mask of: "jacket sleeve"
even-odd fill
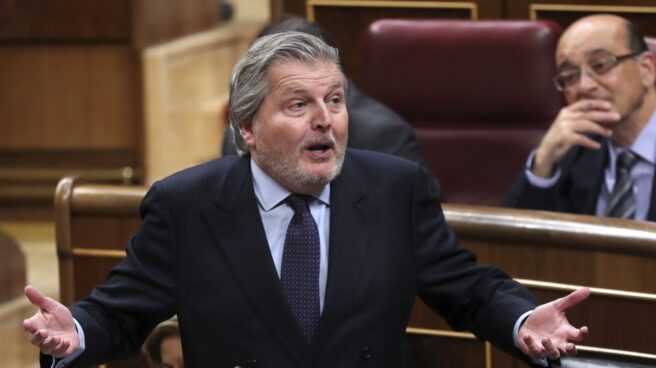
[[[521,356],[520,352],[514,345],[513,336],[513,327],[518,318],[527,311],[534,309],[537,303],[528,290],[495,267],[477,264],[475,254],[459,246],[452,229],[446,224],[444,216],[438,202],[427,187],[420,173],[415,185],[412,220],[414,228],[416,253],[420,269],[418,295],[425,303],[444,318],[455,330],[470,330],[479,338],[488,340],[496,346],[514,355]]]

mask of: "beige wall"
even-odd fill
[[[235,20],[240,21],[252,21],[265,22],[270,19],[270,0],[232,0],[228,2],[233,4]]]

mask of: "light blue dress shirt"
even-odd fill
[[[292,193],[274,180],[267,174],[251,159],[251,168],[255,193],[258,203],[259,210],[274,264],[279,278],[281,273],[281,264],[287,229],[294,214],[293,209],[283,202]],[[325,293],[327,277],[330,218],[330,183],[318,193],[312,194],[316,199],[309,204],[311,213],[317,225],[320,239],[320,268],[319,277],[320,311],[323,311]]]

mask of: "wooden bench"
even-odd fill
[[[455,231],[462,245],[473,250],[481,262],[497,265],[531,289],[541,301],[545,302],[564,295],[582,285],[592,287],[592,295],[589,301],[572,309],[568,315],[573,325],[588,325],[592,333],[578,352],[581,356],[655,366],[656,362],[656,272],[656,224],[641,222],[544,212],[469,206],[444,205],[446,219]],[[104,280],[109,269],[125,256],[124,245],[140,225],[138,206],[147,189],[143,187],[133,187],[87,184],[70,177],[60,181],[55,196],[56,234],[61,283],[61,301],[70,303],[88,294],[93,287]],[[487,343],[476,340],[471,334],[453,331],[420,301],[415,305],[408,330],[408,337],[419,351],[420,367],[432,367],[437,360],[441,366],[470,368],[523,367],[523,363],[498,351]],[[113,363],[110,367],[125,367]]]

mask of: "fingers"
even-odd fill
[[[572,328],[567,334],[567,341],[578,342],[582,342],[588,335],[588,327],[584,326],[579,329]]]
[[[69,354],[68,350],[70,346],[70,342],[71,341],[62,339],[52,350],[49,354],[57,358],[61,358],[66,356]]]
[[[572,343],[567,343],[565,349],[563,353],[568,356],[573,356],[577,354],[577,352],[576,345]]]
[[[599,135],[608,138],[612,136],[612,131],[609,126],[619,121],[621,118],[620,114],[616,112],[602,112],[598,111],[578,112],[567,111],[561,114],[554,123],[553,127],[555,138],[564,139],[572,135],[591,134]]]
[[[48,337],[39,345],[38,345],[42,353],[50,355],[53,355],[53,353],[55,349],[61,342],[61,338],[59,337]]]
[[[605,100],[595,99],[584,99],[573,103],[567,107],[571,110],[580,111],[590,111],[594,110],[601,111],[610,111],[612,107],[611,103]]]
[[[602,124],[606,125],[617,122],[621,119],[621,115],[616,112],[596,111],[587,111],[578,113],[578,118],[587,120],[593,122],[597,124]]]
[[[608,101],[598,100],[581,100],[562,109],[540,143],[534,164],[533,173],[541,177],[549,177],[554,168],[573,146],[577,145],[592,149],[597,149],[601,147],[600,143],[589,137],[589,135],[596,135],[607,138],[613,136],[610,126],[621,119],[620,114],[613,110],[612,106]]]
[[[590,294],[590,288],[581,288],[577,290],[562,298],[560,298],[554,301],[554,307],[560,311],[564,311],[569,308],[573,306],[578,304],[588,298]]]
[[[612,105],[607,101],[601,100],[581,100],[562,109],[554,122],[551,130],[555,131],[559,140],[573,134],[585,134],[587,133],[600,135],[606,137],[610,137],[611,131],[607,126],[610,124],[620,121],[621,115],[616,111],[612,109]]]
[[[35,346],[40,347],[48,337],[48,333],[46,329],[42,329],[40,330],[33,332],[35,333],[30,334],[30,343]]]
[[[544,349],[544,356],[550,359],[558,359],[560,356],[560,351],[555,347],[550,339],[546,338],[542,340],[542,345]]]
[[[48,331],[44,329],[42,329],[35,332],[30,335],[30,343],[35,346],[39,348],[41,352],[45,354],[52,355],[58,358],[60,357],[64,357],[69,354],[68,350],[71,345],[70,341],[59,336],[49,336]]]
[[[45,311],[49,311],[55,308],[57,302],[47,297],[36,289],[30,285],[25,287],[24,292],[29,301],[40,309]]]
[[[564,343],[557,347],[550,338],[545,338],[538,342],[528,335],[522,339],[523,344],[520,344],[520,349],[526,354],[535,359],[539,359],[545,357],[553,360],[561,357],[562,356],[572,356],[577,354],[576,344],[570,342]]]
[[[528,351],[524,351],[531,357],[534,358],[541,358],[543,350],[542,347],[537,344],[534,339],[530,335],[526,335],[522,339]]]
[[[28,333],[34,333],[38,328],[38,326],[35,320],[34,321],[34,317],[30,317],[32,318],[26,319],[23,322],[23,326],[24,330]]]
[[[522,349],[524,352],[526,354],[532,358],[536,359],[545,358],[554,359],[558,359],[561,355],[559,350],[553,344],[550,339],[543,339],[539,342],[534,339],[531,335],[526,335],[522,340],[526,349]]]

